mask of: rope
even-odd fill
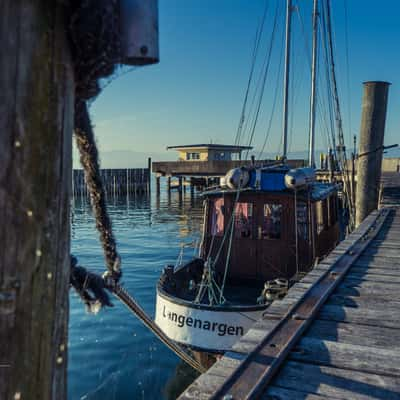
[[[105,260],[109,275],[118,282],[121,276],[120,263],[120,258],[116,249],[116,241],[112,229],[112,225],[106,207],[105,194],[102,183],[98,158],[98,152],[90,119],[85,101],[78,100],[75,105],[75,133],[76,141],[80,154],[80,160],[84,170],[86,184],[89,192],[92,208],[104,253]]]
[[[265,89],[266,82],[268,75],[271,59],[272,52],[275,38],[278,21],[279,11],[279,3],[277,3],[270,41],[268,50],[265,56],[264,63],[264,71],[260,78],[262,77],[261,85],[256,108],[249,134],[249,137],[247,145],[249,148],[252,144],[253,140],[259,116]],[[245,158],[247,160],[250,149],[247,148]]]
[[[144,325],[150,329],[165,345],[173,351],[184,361],[195,369],[202,373],[203,373],[207,370],[204,367],[188,354],[184,351],[182,347],[171,341],[146,313],[140,306],[136,301],[122,286],[117,283],[112,289],[113,294],[140,319]]]
[[[256,63],[259,46],[263,31],[269,4],[267,0],[265,3],[264,12],[260,24],[257,28],[256,33],[254,46],[252,56],[252,60],[250,72],[247,84],[246,90],[239,122],[236,134],[235,141],[235,145],[239,145],[240,143],[243,128],[243,124],[245,120],[246,116],[246,112],[247,104],[249,93],[253,78],[253,75]]]
[[[140,319],[146,327],[150,329],[166,346],[176,353],[179,357],[193,368],[202,373],[205,372],[205,368],[187,353],[183,348],[171,341],[145,312],[136,301],[120,284],[116,283],[110,286],[108,280],[96,274],[89,272],[83,267],[77,265],[77,259],[71,255],[71,284],[75,289],[87,307],[88,311],[96,313],[104,306],[113,307],[106,289],[110,291]]]
[[[75,257],[71,256],[71,267],[70,282],[90,312],[97,312],[104,306],[112,306],[106,290],[110,291],[122,302],[165,344],[187,363],[201,372],[205,372],[204,368],[178,345],[170,340],[152,320],[132,297],[118,283],[121,277],[120,260],[110,218],[107,211],[105,193],[101,179],[97,148],[88,110],[88,102],[93,100],[101,91],[100,80],[108,77],[114,73],[120,52],[119,21],[118,1],[114,0],[87,0],[74,3],[70,20],[69,33],[74,61],[75,85],[75,113],[74,130],[76,141],[80,154],[80,160],[84,170],[86,184],[90,197],[92,208],[104,253],[107,272],[102,276],[89,272],[83,267],[78,265]]]
[[[97,313],[102,307],[107,306],[112,307],[113,305],[111,302],[105,286],[104,280],[101,276],[89,272],[83,267],[78,265],[76,257],[71,256],[71,266],[70,283],[74,288],[86,306],[88,311],[92,313]]]
[[[343,175],[345,175],[344,183],[345,189],[345,196],[348,205],[350,218],[349,225],[351,231],[354,227],[355,222],[354,219],[354,207],[352,199],[350,195],[351,192],[349,183],[350,181],[348,174],[346,153],[343,149],[345,144],[344,140],[342,120],[336,78],[334,55],[333,46],[334,48],[331,21],[331,11],[330,0],[325,0],[325,8],[326,18],[326,24],[328,36],[328,40],[331,69],[331,76],[333,89],[336,118],[340,148],[339,154],[339,158]]]
[[[233,240],[233,236],[235,228],[236,215],[235,209],[239,199],[240,191],[241,184],[239,184],[236,196],[232,210],[232,213],[230,227],[230,232],[228,248],[225,265],[224,273],[221,288],[221,292],[219,301],[222,302],[223,295],[228,271],[230,262],[231,250]]]

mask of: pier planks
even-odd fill
[[[366,233],[373,224],[377,212],[372,213],[364,222],[321,263],[301,281],[292,287],[284,300],[272,304],[261,320],[218,362],[205,374],[201,376],[181,395],[180,400],[220,398],[232,394],[234,398],[259,398],[272,400],[295,399],[309,399],[313,400],[333,398],[348,399],[400,399],[400,251],[400,212],[397,207],[390,209],[390,213],[376,235],[352,265],[343,280],[329,297],[311,324],[285,358],[283,363],[274,377],[259,395],[253,396],[249,394],[251,389],[247,381],[244,385],[238,380],[233,384],[242,385],[239,391],[221,392],[221,388],[230,380],[244,360],[253,354],[262,341],[270,334],[284,316],[315,282]],[[250,372],[250,376],[259,370],[266,369],[268,364],[259,357]],[[390,204],[392,205],[395,191],[391,190]],[[215,396],[216,391],[222,394]]]

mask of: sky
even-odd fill
[[[254,76],[257,83],[264,56],[268,54],[276,14],[276,25],[267,78],[257,126],[252,144],[257,157],[269,130],[264,154],[278,154],[281,150],[282,110],[282,71],[284,12],[284,0],[159,0],[159,28],[160,62],[155,65],[122,70],[104,89],[90,108],[103,168],[146,166],[148,155],[155,160],[174,160],[178,154],[166,150],[166,146],[183,144],[208,142],[229,144],[234,142],[250,69],[255,33],[267,4],[267,12]],[[399,50],[400,28],[398,21],[400,2],[393,0],[332,0],[336,63],[339,91],[347,145],[351,145],[351,137],[359,132],[363,81],[378,80],[391,81],[385,139],[387,145],[399,142],[398,128],[400,123],[400,54]],[[310,75],[311,19],[312,0],[292,0],[296,8],[293,14],[293,28],[289,142],[289,158],[307,149]],[[324,72],[325,65],[321,55],[319,67],[319,101],[317,109],[316,148],[323,150],[327,148],[326,131],[327,120]],[[75,150],[74,166],[79,166]],[[249,142],[245,133],[243,143]],[[398,155],[394,151],[386,156]]]

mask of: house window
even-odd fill
[[[200,153],[192,152],[194,153],[186,153],[186,160],[199,160],[200,158]]]
[[[211,205],[211,235],[216,236],[222,236],[224,232],[224,200],[223,198],[219,198],[212,201]]]
[[[226,158],[226,153],[224,152],[219,152],[215,153],[214,159],[217,160],[225,160]]]
[[[253,214],[253,207],[252,203],[238,202],[235,206],[235,213],[234,211],[235,219],[234,231],[235,238],[252,238]]]
[[[275,204],[269,203],[271,204],[264,204],[264,214],[262,223],[261,236],[262,239],[280,239],[281,235],[281,228],[282,208],[282,204]]]

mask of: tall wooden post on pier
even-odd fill
[[[0,399],[66,399],[67,338],[68,316],[68,295],[70,264],[70,240],[69,207],[71,183],[71,158],[74,100],[73,76],[66,30],[66,2],[37,0],[26,0],[19,2],[4,0],[0,7],[0,41],[2,48],[0,68],[0,220]]]
[[[365,82],[362,106],[362,113],[360,135],[357,170],[356,207],[356,225],[358,226],[366,217],[372,211],[378,207],[379,187],[380,183],[383,148],[386,115],[389,83],[387,82]]]

